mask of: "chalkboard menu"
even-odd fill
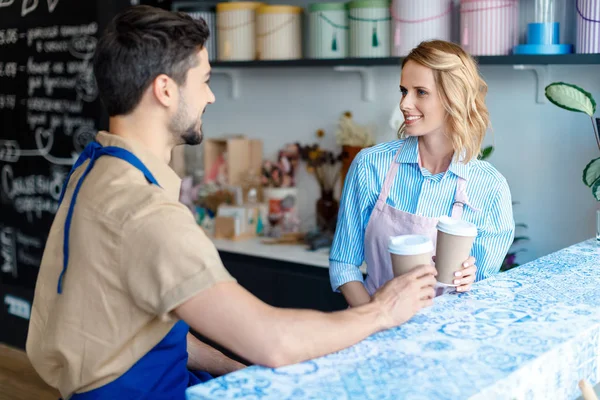
[[[87,1],[73,0],[4,0],[0,5],[0,137],[0,202],[2,209],[0,216],[1,282],[29,288],[34,287],[46,237],[57,208],[63,182],[78,154],[95,135],[99,127],[102,111],[92,69],[92,61],[99,33],[99,28],[95,6],[90,7]]]
[[[106,129],[108,119],[99,99],[92,68],[92,61],[98,38],[108,22],[119,10],[132,4],[148,4],[166,8],[171,6],[165,1],[105,0],[0,0],[0,300],[3,306],[0,315],[0,340],[20,346],[25,342],[24,332],[17,332],[8,324],[14,317],[27,327],[31,300],[47,236],[58,205],[59,196],[65,179],[79,153],[100,129]],[[18,338],[17,342],[5,338],[7,334]]]

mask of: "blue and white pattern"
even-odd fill
[[[404,141],[398,140],[381,144],[361,151],[352,164],[345,181],[336,231],[330,254],[330,274],[332,289],[337,291],[340,286],[351,281],[364,281],[360,268],[364,260],[364,236],[368,221],[381,191],[385,177],[399,147],[404,144],[397,159],[400,163],[397,175],[389,193],[387,204],[405,212],[435,218],[445,215],[450,216],[458,178],[466,179],[469,202],[474,208],[465,207],[462,218],[478,226],[478,235],[473,245],[472,254],[477,260],[477,280],[486,279],[498,272],[514,237],[514,223],[510,190],[505,178],[486,161],[474,160],[466,164],[452,162],[447,173],[433,174],[418,165],[418,138],[412,137]]]
[[[325,357],[278,369],[271,369],[254,366],[188,389],[187,400],[222,399],[336,399],[470,399],[474,400],[507,399],[574,399],[581,395],[577,385],[579,380],[584,379],[593,384],[600,382],[600,254],[600,246],[594,239],[573,246],[475,284],[471,292],[462,294],[449,293],[435,299],[434,306],[419,313],[405,325],[372,335],[356,345]]]

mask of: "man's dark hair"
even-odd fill
[[[203,19],[194,19],[187,15],[149,6],[135,6],[128,8],[114,17],[107,27],[98,43],[94,59],[94,71],[101,99],[110,116],[130,114],[139,102],[144,92],[155,78],[161,74],[166,74],[180,85],[184,85],[188,70],[197,64],[196,54],[199,48],[203,47],[209,36],[209,28]]]

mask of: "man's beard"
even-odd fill
[[[180,97],[178,110],[171,120],[169,128],[175,137],[176,143],[190,145],[199,145],[203,139],[203,135],[201,123],[201,117],[204,112],[200,113],[196,119],[191,122],[187,122],[191,120],[187,105],[182,94],[180,92]]]
[[[196,129],[197,122],[191,124],[186,130],[182,132],[179,136],[184,144],[189,145],[200,145],[203,140],[203,135],[202,128]]]

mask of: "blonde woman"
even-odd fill
[[[485,99],[487,85],[479,75],[475,61],[456,44],[435,40],[421,43],[403,60],[400,84],[401,98],[400,105],[405,121],[399,131],[399,139],[362,150],[354,160],[345,181],[335,236],[330,255],[330,278],[333,290],[341,292],[352,307],[369,302],[374,292],[393,277],[390,258],[387,248],[389,236],[407,234],[423,234],[435,239],[437,219],[443,215],[463,219],[476,224],[478,231],[471,255],[454,281],[458,291],[468,291],[472,283],[497,273],[512,242],[514,234],[511,194],[506,179],[489,163],[477,159],[489,122]],[[359,267],[365,260],[367,265],[367,277],[364,282]]]

